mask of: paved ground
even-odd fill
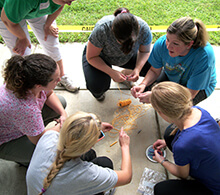
[[[75,82],[77,82],[81,88],[79,92],[75,94],[62,89],[56,89],[55,92],[62,95],[66,98],[68,104],[66,109],[68,114],[70,115],[79,110],[88,112],[92,112],[102,117],[102,120],[111,123],[115,117],[115,114],[118,108],[117,104],[119,100],[124,100],[130,98],[132,101],[132,105],[136,110],[136,125],[129,134],[131,138],[131,153],[133,169],[133,178],[131,183],[126,186],[117,188],[115,195],[132,195],[137,194],[137,191],[140,180],[145,167],[164,173],[166,172],[160,164],[150,162],[145,155],[146,148],[162,135],[165,128],[168,124],[162,119],[159,116],[155,115],[155,111],[148,105],[143,105],[130,96],[130,91],[123,86],[112,81],[111,88],[106,94],[106,99],[102,102],[97,102],[86,88],[82,70],[81,59],[84,44],[78,43],[66,44],[61,45],[61,49],[64,61],[65,72],[69,74]],[[0,195],[12,195],[16,194],[21,195],[26,195],[25,175],[26,169],[17,165],[16,163],[0,160]],[[113,160],[115,169],[120,169],[120,147],[118,143],[111,147],[110,144],[117,140],[117,137],[113,137],[106,133],[106,137],[95,146],[98,155],[104,155],[108,156]],[[219,100],[220,94],[220,82],[219,81],[216,89],[212,95],[206,100],[198,105],[208,110],[213,116],[215,118],[220,116],[220,104]],[[0,64],[2,65],[6,59],[10,58],[10,54],[8,50],[4,45],[0,45]],[[216,58],[216,62],[217,74],[220,75],[220,47],[214,47]],[[39,46],[33,47],[33,52],[43,52]],[[139,117],[137,108],[142,109],[143,116]],[[172,161],[172,155],[167,151],[168,158]],[[0,77],[0,84],[4,83],[2,77]],[[120,110],[120,115],[125,114],[123,110]],[[143,130],[139,134],[138,133],[139,130]]]

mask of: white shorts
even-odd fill
[[[25,33],[27,37],[31,44],[30,37],[27,27],[27,21],[30,26],[38,40],[44,51],[47,55],[53,58],[56,62],[62,59],[61,54],[59,47],[59,41],[58,37],[56,37],[49,35],[48,34],[47,41],[44,41],[44,25],[47,19],[47,16],[43,16],[38,18],[23,20],[19,23]],[[0,34],[2,37],[6,45],[10,50],[13,56],[14,55],[16,54],[13,51],[17,38],[16,36],[9,32],[2,20],[0,18]],[[31,49],[27,47],[24,55],[30,55],[31,53]],[[53,25],[56,25],[56,22],[54,21]]]

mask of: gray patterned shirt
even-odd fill
[[[108,15],[110,16],[105,16],[97,22],[94,29],[89,38],[89,40],[95,47],[102,48],[102,50],[100,56],[101,57],[111,65],[122,66],[128,62],[134,54],[136,54],[141,44],[142,45],[147,45],[151,43],[152,39],[152,34],[148,25],[145,21],[140,18],[136,16],[140,26],[140,29],[137,40],[134,45],[131,52],[127,55],[123,53],[120,49],[121,46],[117,41],[112,31],[112,24],[115,17],[114,15]]]

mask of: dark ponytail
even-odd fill
[[[139,24],[136,18],[133,14],[131,14],[127,8],[118,8],[114,13],[115,18],[113,22],[112,29],[117,41],[119,41],[121,45],[121,49],[123,52],[123,53],[127,54],[131,51],[134,44],[137,39],[137,38],[139,31]]]
[[[52,80],[52,76],[55,72],[57,68],[57,65],[55,61],[50,57],[46,55],[42,54],[32,54],[30,55],[25,57],[19,56],[21,55],[16,55],[10,58],[7,62],[5,67],[3,71],[4,83],[6,84],[6,88],[10,90],[15,94],[17,98],[26,99],[27,96],[29,92],[29,90],[35,87],[35,85],[40,85],[45,86]]]

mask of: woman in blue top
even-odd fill
[[[89,38],[88,43],[83,52],[83,67],[87,88],[98,101],[101,101],[105,99],[104,93],[109,89],[112,78],[116,82],[121,82],[128,81],[133,82],[137,81],[140,75],[145,76],[150,67],[147,61],[150,54],[152,35],[148,24],[140,18],[131,14],[127,8],[118,8],[113,15],[104,16],[102,19],[97,22],[94,29]],[[130,69],[132,71],[122,72],[113,69],[112,65],[118,66],[126,69]]]
[[[153,107],[163,119],[170,123],[174,123],[177,128],[173,130],[170,126],[165,130],[164,140],[158,139],[153,145],[155,150],[153,159],[160,163],[172,174],[177,177],[182,178],[177,180],[167,180],[157,184],[154,190],[155,195],[174,195],[178,194],[197,195],[207,195],[211,194],[220,195],[220,152],[219,148],[220,138],[220,128],[216,122],[206,110],[196,106],[192,106],[191,94],[189,90],[183,86],[174,82],[166,81],[168,82],[161,82],[152,88],[151,103]],[[163,156],[159,155],[158,151],[167,146],[173,153],[174,160],[175,164],[167,160]],[[190,176],[195,180],[187,180],[188,176]]]
[[[56,61],[59,66],[60,70],[60,75],[61,79],[60,84],[65,87],[68,91],[75,92],[79,88],[74,86],[71,80],[64,72],[63,62],[61,54],[59,47],[58,30],[56,26],[55,20],[58,16],[62,10],[65,4],[71,5],[73,0],[13,0],[1,0],[0,3],[1,18],[0,19],[0,34],[3,38],[5,43],[10,50],[13,55],[17,54],[22,56],[31,55],[31,45],[30,36],[28,32],[27,25],[27,21],[30,26],[44,50],[47,55],[51,57]]]
[[[132,88],[132,94],[135,98],[139,98],[141,102],[149,103],[150,91],[144,92],[153,83],[157,80],[159,82],[166,80],[172,81],[180,84],[188,88],[191,93],[194,105],[195,105],[209,96],[213,92],[216,85],[216,81],[215,58],[213,49],[208,40],[208,34],[202,21],[198,20],[193,21],[190,17],[182,17],[173,22],[167,29],[167,34],[158,39],[155,44],[148,60],[151,65],[151,67],[141,84]]]

